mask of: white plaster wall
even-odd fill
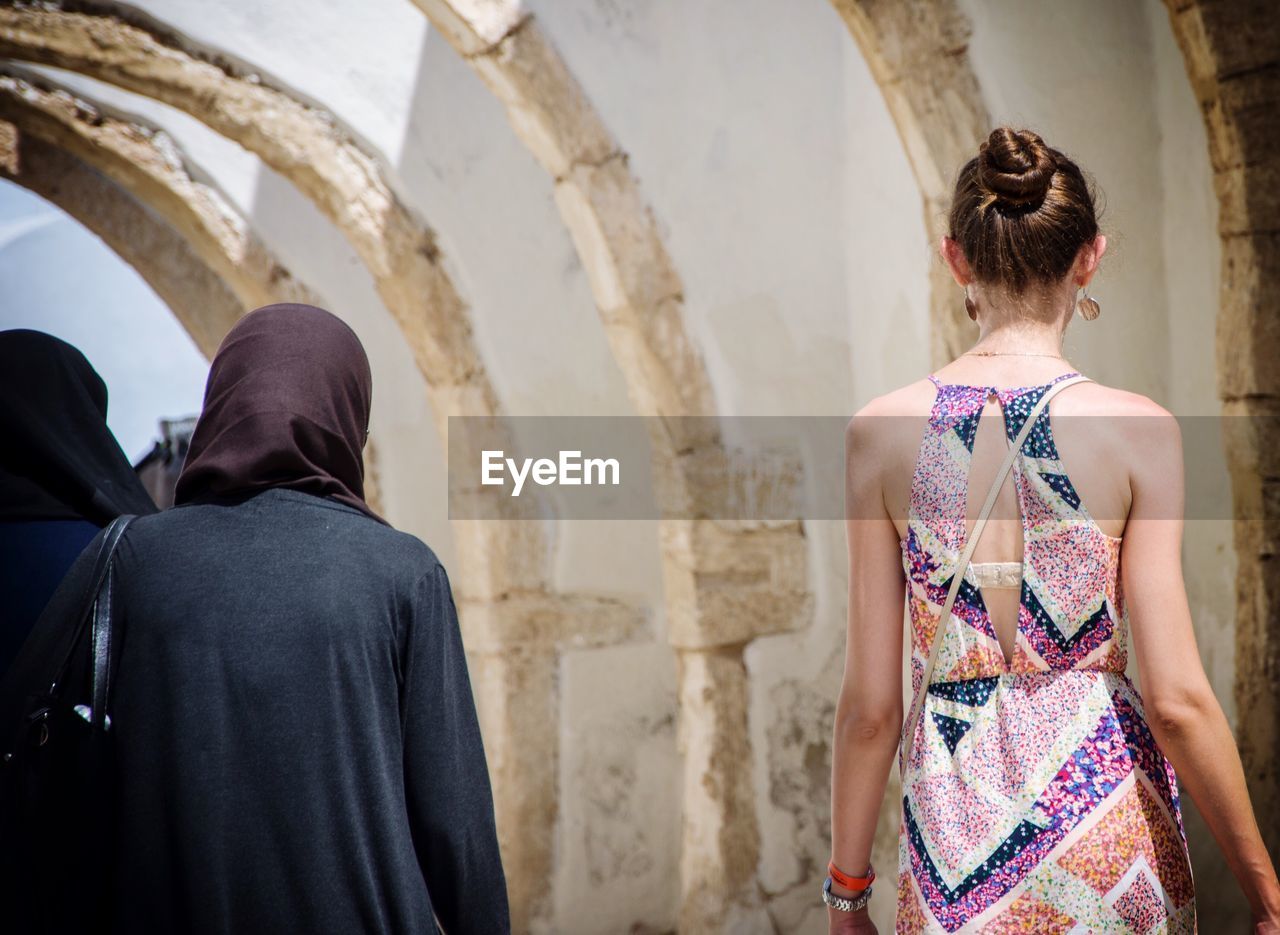
[[[671,932],[676,925],[680,831],[680,762],[676,750],[676,681],[672,654],[663,644],[569,652],[561,660],[561,788],[565,789],[556,844],[553,894],[554,914],[545,930],[556,933]]]
[[[651,206],[683,281],[686,313],[709,367],[721,413],[743,415],[845,413],[849,402],[848,329],[845,320],[841,23],[822,2],[788,5],[785,29],[779,28],[776,1],[619,4],[605,0],[557,0],[529,3],[620,142]]]
[[[1213,362],[1222,248],[1217,234],[1218,206],[1213,190],[1204,122],[1188,81],[1182,55],[1172,34],[1167,11],[1159,0],[1147,0],[1147,12],[1153,41],[1157,115],[1162,137],[1160,157],[1163,217],[1162,245],[1166,259],[1169,360],[1170,381],[1167,408],[1186,421],[1185,440],[1190,445],[1210,434],[1220,414]],[[1184,561],[1188,591],[1205,664],[1228,718],[1234,723],[1235,703],[1232,687],[1234,668],[1234,592],[1235,562],[1231,525],[1226,514],[1207,520],[1189,520],[1185,530]],[[1229,486],[1223,448],[1206,446],[1195,453],[1196,481],[1224,490]],[[1204,515],[1195,488],[1188,491],[1189,514]]]
[[[1167,401],[1170,382],[1166,309],[1168,291],[1163,249],[1162,184],[1160,169],[1160,130],[1155,111],[1151,37],[1144,5],[1090,0],[1074,4],[1028,4],[1010,0],[959,0],[974,25],[969,55],[994,125],[1027,126],[1038,131],[1048,143],[1072,156],[1097,182],[1103,193],[1101,226],[1109,241],[1108,251],[1089,291],[1102,303],[1102,317],[1091,323],[1077,317],[1068,331],[1064,352],[1077,367],[1097,380]]]

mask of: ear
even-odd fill
[[[1107,238],[1100,233],[1091,243],[1086,244],[1082,247],[1077,259],[1077,266],[1075,278],[1079,286],[1087,286],[1095,274],[1107,247]]]
[[[954,279],[963,288],[973,281],[972,271],[960,245],[948,235],[943,235],[939,242],[939,253],[947,265]]]

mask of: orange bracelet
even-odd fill
[[[875,872],[873,867],[869,865],[867,875],[860,877],[853,877],[839,870],[832,860],[828,866],[828,872],[833,881],[843,887],[852,891],[860,891],[869,886],[875,878]]]

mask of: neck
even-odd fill
[[[973,349],[988,352],[1061,355],[1064,333],[1073,309],[1072,295],[1060,293],[1056,290],[1025,294],[1015,297],[996,290],[983,290],[978,302],[979,337]]]
[[[1022,320],[993,326],[981,325],[978,339],[971,350],[992,353],[1042,354],[1052,356],[1063,356],[1063,331],[1056,324],[1052,325]]]

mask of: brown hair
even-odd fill
[[[949,220],[951,237],[959,243],[978,282],[999,284],[1020,295],[1032,282],[1047,284],[1061,280],[1070,270],[1081,247],[1098,236],[1094,194],[1077,164],[1063,153],[1048,146],[1036,132],[998,126],[958,174]]]

